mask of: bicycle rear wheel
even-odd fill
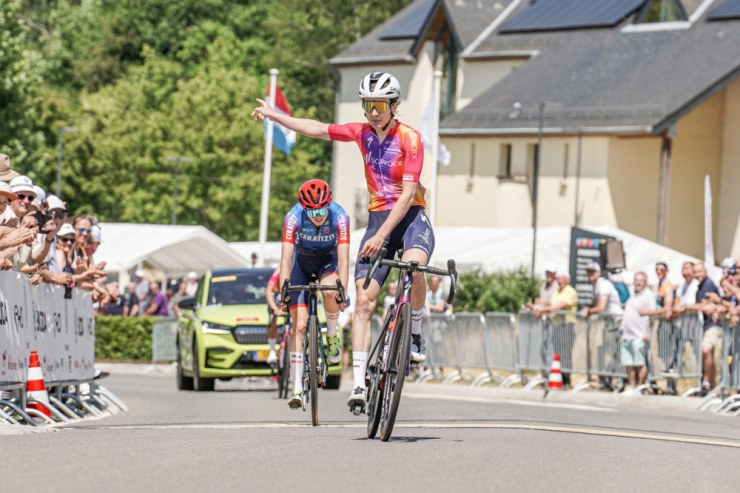
[[[284,345],[281,349],[281,358],[282,365],[281,372],[278,383],[279,385],[279,398],[284,399],[288,397],[290,378],[290,351],[289,347],[290,343],[290,336],[286,334],[283,338],[283,343]],[[287,326],[284,330],[288,330]]]
[[[318,426],[318,355],[319,349],[318,340],[319,334],[318,321],[315,316],[310,316],[308,325],[309,349],[309,365],[310,397],[312,421],[313,426]]]
[[[380,425],[381,441],[388,441],[392,433],[393,428],[399,405],[407,368],[409,357],[411,333],[411,307],[409,303],[404,303],[399,312],[399,316],[395,326],[395,331],[389,351],[389,367],[385,377],[385,383],[383,393],[383,406],[381,414]]]

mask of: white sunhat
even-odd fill
[[[46,193],[43,188],[35,185],[33,187],[35,195],[36,195],[34,200],[33,200],[32,204],[38,208],[40,208],[43,202],[45,201],[46,197]]]
[[[585,270],[589,271],[601,272],[601,268],[599,264],[598,263],[594,261],[589,261],[585,266]]]
[[[98,225],[94,225],[91,227],[91,231],[90,235],[92,239],[93,242],[97,243],[101,243],[102,241],[102,235],[100,227]]]
[[[551,261],[545,263],[545,272],[556,273],[558,270],[557,265],[555,262]]]
[[[11,202],[15,200],[17,200],[17,195],[12,192],[9,184],[4,182],[0,181],[0,194],[9,198]]]
[[[145,272],[143,269],[139,269],[135,271],[135,276],[138,277],[144,278],[146,273]]]
[[[193,271],[190,271],[187,275],[187,279],[197,279],[197,273]]]
[[[568,271],[561,269],[560,269],[556,272],[556,276],[564,276],[568,278],[569,279],[571,278],[570,274]]]
[[[48,210],[52,210],[59,209],[66,211],[66,206],[64,202],[59,198],[56,195],[50,194],[46,196],[47,207],[48,205]]]
[[[31,179],[26,176],[22,175],[15,178],[10,181],[10,186],[13,193],[17,194],[20,192],[28,192],[36,194],[33,184]]]
[[[72,234],[70,235],[76,236],[76,233],[72,225],[68,223],[64,223],[57,234],[57,237],[66,236]]]

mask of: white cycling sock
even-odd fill
[[[297,389],[297,391],[302,391],[303,380],[304,362],[304,357],[303,352],[290,352],[290,362],[291,380],[292,378],[294,393]]]
[[[353,365],[353,369],[354,383],[353,388],[359,387],[365,390],[366,386],[365,381],[367,361],[368,356],[370,352],[352,351]]]
[[[276,349],[276,345],[277,339],[275,338],[268,338],[268,344],[270,348],[270,351],[274,351]]]
[[[422,321],[424,317],[425,308],[418,310],[412,310],[412,317],[411,332],[412,334],[421,335],[422,329]]]
[[[331,337],[336,335],[337,329],[337,324],[339,316],[339,312],[333,313],[325,312],[326,316],[327,337]]]

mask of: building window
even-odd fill
[[[500,150],[499,171],[498,173],[499,177],[511,177],[512,173],[511,161],[512,153],[512,144],[501,144]]]
[[[645,6],[638,15],[635,24],[667,22],[673,22],[686,21],[688,18],[684,9],[679,0],[649,0]]]

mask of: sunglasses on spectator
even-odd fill
[[[20,194],[21,193],[17,194],[18,200],[22,201],[27,199],[30,203],[31,202],[35,199],[35,195],[30,195]]]
[[[326,207],[318,209],[308,210],[307,209],[307,214],[309,218],[323,217],[327,215],[328,211]]]
[[[61,237],[57,240],[61,243],[72,243],[76,240],[73,238],[65,237]]]
[[[78,228],[78,232],[81,234],[91,234],[91,228]]]
[[[391,105],[387,102],[381,101],[362,101],[362,106],[365,112],[370,113],[375,109],[379,114],[389,110]]]

